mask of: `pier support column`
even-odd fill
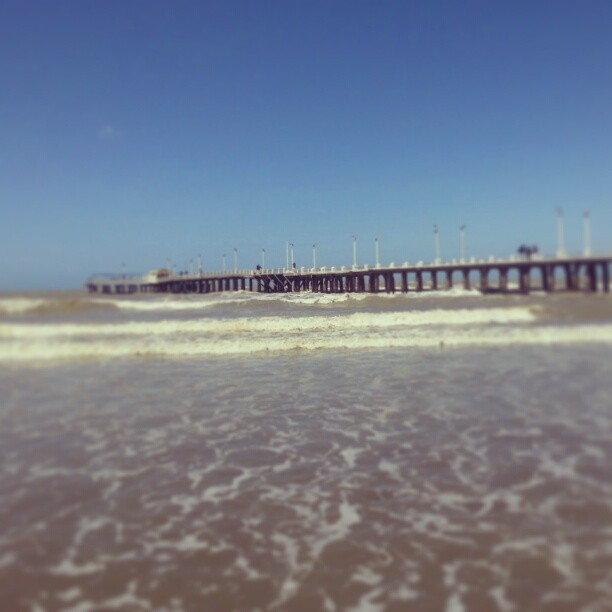
[[[422,273],[421,271],[417,271],[415,275],[416,277],[416,291],[420,292],[423,291],[423,278]]]
[[[402,272],[401,275],[401,289],[403,293],[407,293],[408,291],[408,276],[407,272]]]
[[[499,278],[499,288],[500,292],[504,294],[508,292],[508,268],[502,268],[498,270]]]
[[[390,273],[386,275],[385,280],[385,285],[386,293],[395,293],[395,283],[394,274]]]
[[[563,266],[564,268],[566,279],[566,289],[572,291],[579,291],[579,273],[578,266],[567,264]]]
[[[430,272],[431,280],[431,289],[433,290],[437,290],[438,288],[438,278],[437,271],[432,271]]]
[[[488,290],[488,269],[486,268],[482,268],[479,270],[480,276],[480,290],[483,294],[487,292]]]
[[[520,292],[527,295],[530,291],[530,267],[524,267],[519,270],[519,274]]]
[[[602,275],[603,291],[607,293],[610,292],[610,284],[609,265],[606,261],[602,265]]]
[[[597,269],[595,264],[589,264],[587,267],[587,290],[590,292],[597,292]]]
[[[468,269],[464,269],[463,271],[462,269],[463,281],[463,289],[465,290],[469,290],[470,288],[470,280],[469,275],[470,271]]]
[[[550,280],[549,267],[544,265],[539,267],[541,278],[541,283],[542,289],[546,292],[550,292]]]
[[[548,265],[544,267],[544,272],[546,276],[546,292],[554,292],[555,288],[555,270],[554,266]]]
[[[446,288],[447,290],[451,290],[453,288],[453,284],[452,271],[447,269],[445,273],[446,277]]]

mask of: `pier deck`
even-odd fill
[[[527,294],[534,289],[549,292],[559,290],[597,292],[609,292],[611,255],[594,256],[517,258],[478,260],[408,264],[397,265],[393,263],[383,266],[355,266],[349,267],[248,270],[173,275],[153,281],[145,276],[129,276],[115,275],[92,277],[85,283],[89,292],[106,294],[155,293],[208,293],[244,290],[265,293],[278,293],[307,291],[329,293],[386,293],[442,290],[460,286],[465,289],[475,288],[484,293],[516,293]]]

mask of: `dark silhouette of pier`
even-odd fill
[[[438,263],[396,264],[331,268],[285,268],[242,270],[209,273],[175,274],[135,276],[115,275],[92,277],[85,283],[89,292],[124,294],[140,293],[197,293],[202,294],[241,290],[264,293],[310,292],[333,293],[386,293],[448,290],[456,286],[465,289],[477,289],[483,293],[528,294],[533,290],[548,292],[561,291],[609,292],[611,255],[590,256],[524,257],[512,256],[506,259],[490,258],[486,260],[475,259]]]

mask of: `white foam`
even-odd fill
[[[325,350],[340,350],[416,348],[450,348],[525,345],[549,345],[591,343],[612,344],[612,325],[592,326],[583,325],[571,327],[542,327],[483,329],[421,331],[409,330],[402,333],[392,330],[383,333],[374,329],[369,333],[354,334],[342,333],[319,333],[287,335],[251,336],[226,339],[217,337],[208,338],[178,339],[171,338],[164,341],[155,336],[133,340],[84,342],[65,340],[51,343],[42,339],[25,342],[15,342],[0,344],[0,362],[29,362],[27,361],[96,358],[145,357],[187,357],[255,354],[273,352]]]
[[[67,603],[72,601],[80,597],[82,593],[81,589],[77,587],[73,587],[66,590],[58,592],[57,595],[59,599]]]
[[[370,568],[365,566],[359,566],[357,570],[354,574],[351,579],[352,581],[359,582],[372,586],[382,583],[382,576],[374,571]]]
[[[296,540],[280,532],[276,532],[271,535],[271,540],[283,548],[284,555],[283,562],[289,569],[289,575],[283,581],[278,593],[277,599],[271,604],[270,609],[274,609],[282,604],[295,594],[299,586],[299,582],[296,578],[301,567],[298,558],[299,548]]]
[[[50,573],[55,575],[70,576],[81,576],[88,575],[102,571],[105,567],[103,563],[90,562],[77,565],[71,559],[64,559],[61,563],[51,568]]]
[[[385,588],[378,588],[370,591],[361,596],[356,606],[347,608],[348,611],[353,612],[383,612],[387,607],[382,603],[375,602],[374,600],[385,592]]]
[[[516,609],[515,605],[507,599],[506,593],[504,587],[500,586],[495,587],[490,589],[489,592],[496,603],[498,607],[501,612],[511,612]]]
[[[345,448],[340,453],[350,469],[352,469],[355,467],[357,458],[362,451],[362,449],[352,448]]]
[[[465,612],[465,607],[462,602],[460,593],[454,592],[447,600],[445,608],[445,612]]]
[[[481,292],[475,289],[465,290],[461,288],[433,292],[427,291],[421,292],[411,291],[407,293],[398,292],[394,293],[321,293],[308,291],[291,293],[263,293],[244,291],[234,291],[210,294],[199,294],[177,295],[158,297],[144,296],[140,299],[118,298],[113,297],[101,298],[93,298],[91,302],[105,304],[110,303],[121,309],[139,311],[172,311],[191,310],[227,304],[244,303],[252,301],[275,302],[300,305],[325,305],[379,298],[384,299],[394,298],[399,299],[406,299],[438,297],[451,298],[461,297],[480,296]]]
[[[179,298],[175,297],[159,299],[152,298],[132,299],[95,299],[91,302],[103,304],[111,304],[120,309],[134,311],[176,311],[195,310],[225,304],[236,303],[244,301],[246,299],[229,299],[223,296],[208,297],[192,296]]]
[[[0,313],[5,314],[21,314],[35,309],[50,301],[44,299],[24,298],[0,298]]]
[[[360,522],[361,518],[356,507],[343,499],[338,508],[339,516],[336,522],[324,524],[322,528],[323,535],[319,539],[315,541],[312,548],[314,557],[318,557],[323,550],[331,543],[345,538],[351,530],[352,526]]]
[[[399,467],[396,463],[393,463],[383,458],[379,463],[378,467],[382,471],[386,473],[393,479],[397,481],[401,481],[402,479],[400,474]]]
[[[447,326],[452,325],[526,323],[534,320],[534,314],[527,308],[482,308],[449,310],[443,309],[391,312],[363,312],[344,315],[291,317],[244,317],[233,319],[209,319],[182,321],[172,320],[153,322],[132,322],[115,324],[0,324],[0,338],[41,338],[64,337],[155,335],[200,334],[210,333],[263,332],[283,333],[361,329],[370,327],[385,328],[407,326],[411,327],[441,325]]]
[[[0,569],[7,567],[13,564],[17,561],[17,557],[14,553],[8,552],[10,553],[4,553],[4,554],[0,556]]]

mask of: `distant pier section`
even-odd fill
[[[460,287],[467,290],[474,288],[484,293],[511,293],[528,294],[533,290],[548,292],[559,291],[609,292],[612,255],[566,256],[549,257],[538,255],[527,257],[513,255],[506,259],[498,258],[459,260],[448,262],[410,263],[368,266],[301,268],[284,268],[187,273],[174,274],[169,270],[156,270],[141,276],[121,274],[96,275],[87,280],[86,287],[91,293],[114,294],[157,293],[193,293],[204,294],[228,291],[247,291],[263,293],[309,292],[332,293],[380,293],[439,291]]]

